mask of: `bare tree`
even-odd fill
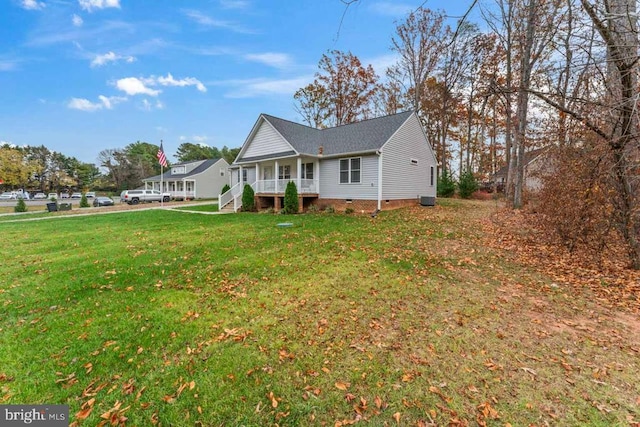
[[[350,52],[346,53],[336,50],[323,55],[318,66],[319,70],[313,83],[297,91],[294,97],[299,103],[298,110],[309,125],[317,127],[338,126],[364,119],[370,118],[372,109],[372,99],[378,87],[377,82],[378,78],[371,65],[364,67],[358,58]]]

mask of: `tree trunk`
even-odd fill
[[[527,9],[527,20],[525,32],[525,42],[521,58],[520,73],[520,78],[517,101],[517,127],[515,144],[515,148],[516,159],[511,162],[515,167],[514,192],[513,190],[512,206],[516,209],[520,209],[523,204],[523,196],[525,172],[524,156],[526,145],[526,133],[530,83],[533,63],[531,54],[534,41],[537,0],[530,0]]]

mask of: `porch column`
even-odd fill
[[[255,179],[256,183],[256,187],[255,192],[258,192],[260,188],[261,190],[261,185],[258,183],[261,181],[260,176],[260,167],[259,163],[256,163],[255,169],[256,171],[256,177]]]
[[[196,189],[197,185],[197,181],[195,180],[191,181],[193,182],[193,195],[192,199],[195,199],[197,194],[196,192],[197,188]]]
[[[314,178],[316,186],[316,193],[320,194],[320,185],[319,187],[320,181],[320,163],[319,159],[316,159],[314,163]]]
[[[302,161],[301,157],[297,157],[297,173],[296,184],[298,193],[301,194],[302,192],[301,183]]]
[[[275,167],[274,176],[275,186],[274,193],[277,194],[278,192],[279,171],[279,167],[278,160],[275,160]]]

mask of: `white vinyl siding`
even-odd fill
[[[242,155],[243,158],[247,158],[261,156],[290,151],[294,149],[286,141],[286,140],[279,135],[269,123],[263,120],[258,129],[250,144]]]
[[[382,200],[405,199],[410,199],[422,196],[436,196],[436,186],[431,184],[431,169],[436,167],[435,157],[415,115],[412,115],[398,130],[382,148]]]
[[[340,184],[340,161],[345,159],[326,159],[321,161],[319,169],[320,181],[320,198],[377,200],[378,188],[378,156],[374,155],[369,155],[360,157],[360,183],[346,184]]]

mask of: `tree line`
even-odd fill
[[[138,141],[120,149],[107,149],[100,152],[96,163],[85,163],[77,159],[49,149],[43,145],[39,146],[24,146],[20,147],[7,144],[0,146],[0,186],[4,190],[11,190],[19,188],[29,191],[56,192],[74,190],[100,190],[114,192],[138,187],[142,185],[142,179],[160,174],[160,166],[157,159],[159,145]],[[179,146],[175,155],[180,163],[206,159],[223,158],[232,163],[240,148],[229,149],[226,145],[222,149],[186,142]]]
[[[636,0],[469,0],[482,22],[469,22],[467,14],[450,27],[445,11],[436,11],[420,6],[397,22],[388,45],[398,60],[379,77],[370,65],[363,65],[352,52],[329,51],[320,59],[314,81],[295,92],[296,107],[305,123],[319,128],[339,125],[405,110],[416,110],[428,139],[437,155],[440,176],[472,174],[481,180],[490,180],[501,167],[507,168],[505,193],[509,205],[519,210],[531,196],[525,187],[526,153],[537,148],[547,147],[547,171],[541,178],[544,187],[537,195],[538,207],[547,213],[548,226],[566,246],[591,245],[596,251],[617,237],[625,243],[632,266],[640,269],[640,205],[638,173],[640,169],[638,102],[640,93],[638,85],[639,50]],[[347,6],[369,0],[342,0]]]

